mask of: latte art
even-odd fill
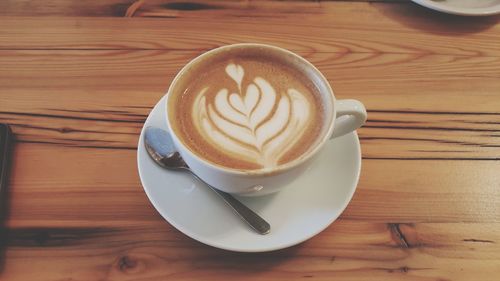
[[[237,86],[238,92],[230,92],[228,88],[219,89],[214,98],[210,99],[206,96],[209,86],[202,88],[193,103],[192,114],[193,123],[198,131],[210,144],[226,154],[238,156],[248,162],[254,163],[264,168],[271,168],[277,166],[281,158],[300,140],[311,115],[311,105],[307,98],[298,90],[291,88],[278,93],[270,82],[260,76],[252,77],[248,85],[243,85],[243,79],[245,75],[244,67],[237,64],[228,64],[225,69],[226,73]]]
[[[240,171],[261,170],[271,171],[304,156],[315,147],[325,129],[323,96],[309,74],[301,67],[294,65],[296,62],[273,51],[265,51],[260,48],[244,48],[206,56],[201,60],[192,63],[187,71],[176,80],[175,85],[169,92],[170,101],[167,107],[171,128],[180,141],[195,155],[215,165]]]

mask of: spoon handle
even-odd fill
[[[239,217],[258,233],[264,235],[270,233],[270,224],[261,217],[228,193],[221,191],[205,182],[207,186],[221,197],[226,203],[226,204],[230,206]],[[189,170],[193,175],[201,181],[204,182],[203,180],[199,178],[196,174]]]
[[[237,215],[251,227],[260,234],[264,235],[270,233],[270,224],[261,217],[228,193],[219,190],[210,185],[207,185],[215,192],[234,210]]]

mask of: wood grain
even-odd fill
[[[500,17],[466,18],[436,13],[405,0],[359,1],[179,1],[150,0],[64,1],[0,0],[0,122],[11,123],[17,138],[9,189],[7,235],[0,242],[0,280],[304,280],[416,280],[420,281],[497,280],[500,273],[500,90]],[[265,254],[240,254],[215,249],[190,239],[165,222],[148,201],[139,181],[136,164],[136,150],[138,134],[150,110],[165,93],[172,78],[184,64],[202,52],[219,46],[239,42],[269,43],[295,51],[315,64],[331,82],[337,98],[354,98],[363,101],[369,112],[369,121],[359,132],[363,154],[362,174],[355,196],[339,220],[319,235],[295,247]]]
[[[126,0],[116,0],[100,1],[84,0],[72,3],[62,0],[47,0],[41,5],[35,0],[5,0],[0,3],[0,10],[2,15],[17,16],[95,16],[110,16],[114,17],[141,16],[179,16],[179,14],[186,16],[197,12],[201,13],[209,11],[209,15],[239,16],[240,15],[257,17],[268,16],[274,16],[281,13],[300,14],[305,12],[310,13],[321,13],[323,5],[329,5],[324,1],[309,0],[301,1],[288,1],[285,6],[281,1],[244,0],[240,1],[173,1],[151,0],[144,1]],[[410,0],[372,0],[369,2],[402,2],[406,3]],[[344,1],[360,2],[364,0],[333,0],[336,1]],[[240,14],[235,13],[239,10]]]
[[[13,278],[21,280],[63,280],[69,278],[73,280],[200,280],[236,279],[241,280],[301,280],[305,278],[316,280],[331,280],[332,276],[344,280],[451,280],[469,280],[488,272],[494,272],[500,258],[498,242],[500,224],[426,224],[389,224],[371,223],[342,220],[323,232],[314,239],[292,248],[265,254],[243,254],[227,252],[202,245],[186,237],[163,223],[153,223],[143,227],[63,228],[52,227],[32,228],[12,228],[8,241],[12,246],[7,253],[6,271],[3,276],[9,280]],[[495,276],[485,276],[484,280],[495,280]],[[30,270],[25,269],[25,263],[30,264]],[[42,277],[35,273],[46,272]]]
[[[12,192],[11,196],[12,212],[8,223],[10,227],[49,226],[65,227],[90,226],[97,227],[129,225],[141,225],[152,220],[161,220],[149,203],[140,183],[137,173],[136,150],[97,149],[79,148],[40,144],[21,143],[16,146],[15,155],[16,162],[13,171],[11,182]],[[456,161],[416,160],[412,161],[396,160],[378,160],[364,159],[360,182],[354,198],[341,217],[345,219],[381,222],[500,222],[500,190],[498,189],[500,161]],[[389,170],[392,176],[387,176]]]
[[[474,24],[470,24],[459,17],[444,16],[411,4],[396,4],[349,2],[321,3],[319,13],[300,13],[300,16],[278,11],[267,16],[238,15],[230,6],[228,12],[236,16],[218,16],[216,10],[204,10],[196,13],[195,20],[188,15],[193,11],[183,11],[178,16],[157,18],[141,17],[137,18],[109,17],[23,17],[3,16],[0,28],[0,45],[2,49],[158,49],[207,50],[221,45],[240,42],[268,43],[281,46],[294,51],[308,52],[314,50],[324,52],[401,53],[462,55],[471,56],[484,55],[499,56],[498,42],[500,38],[498,21],[500,17],[476,18]],[[251,12],[254,8],[248,8],[243,13]]]
[[[365,158],[390,159],[500,159],[500,91],[500,57],[462,57],[439,55],[417,56],[408,54],[306,53],[299,52],[316,65],[331,82],[338,98],[357,98],[366,104],[370,115],[367,125],[360,132]],[[152,107],[165,92],[174,75],[188,61],[198,55],[198,51],[129,50],[125,51],[68,50],[46,51],[0,51],[0,65],[5,66],[0,71],[0,82],[3,86],[4,101],[0,107],[0,120],[12,124],[20,141],[59,144],[70,146],[135,149],[138,135],[144,121]],[[441,102],[436,103],[436,95],[441,96]],[[470,74],[471,67],[475,69],[474,74]],[[385,68],[383,72],[376,70],[381,67]],[[370,85],[369,90],[362,85]]]

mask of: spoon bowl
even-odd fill
[[[260,234],[268,234],[270,231],[270,224],[258,215],[228,193],[221,191],[214,187],[206,183],[195,174],[184,161],[174,145],[170,135],[167,131],[154,127],[147,127],[145,131],[145,137],[144,141],[146,150],[152,159],[159,165],[164,168],[172,170],[181,170],[189,172],[199,180],[205,183],[208,187],[219,195],[233,210],[239,217],[257,232]],[[251,188],[254,190],[259,190],[263,188],[260,184]]]

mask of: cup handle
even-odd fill
[[[366,110],[364,106],[360,101],[349,99],[343,100],[337,100],[335,103],[337,113],[333,131],[332,135],[330,139],[336,138],[342,136],[355,130],[365,124],[367,118],[367,114]]]

